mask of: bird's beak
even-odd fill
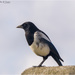
[[[20,25],[15,28],[23,28],[22,25]]]

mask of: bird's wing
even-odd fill
[[[50,47],[51,53],[52,51],[55,55],[59,56],[59,55],[56,49],[53,44],[52,44],[50,39],[49,38],[44,32],[40,30],[41,31],[38,31],[34,34],[38,34],[37,35],[39,38],[41,42],[48,44],[48,46]]]
[[[40,39],[40,43],[41,42],[48,45],[52,53],[56,56],[61,60],[63,61],[58,52],[54,45],[52,43],[48,36],[42,31],[40,30],[41,31],[37,31],[35,32],[35,36],[36,36]]]
[[[63,60],[60,56],[55,47],[52,43],[52,42],[49,41],[43,38],[39,39],[42,41],[40,42],[46,43],[49,47],[52,53],[58,57],[59,59],[63,61]]]

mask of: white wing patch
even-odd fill
[[[39,31],[37,31],[34,33],[34,37],[35,39],[40,38],[38,39],[43,38],[47,40],[47,41],[51,42],[51,41],[46,35]]]
[[[39,38],[40,39],[43,38],[49,41],[51,41],[46,37],[48,36],[46,36],[41,32],[38,31],[34,33],[34,41],[30,47],[33,51],[34,53],[40,56],[46,56],[50,53],[50,49],[46,43],[40,42]]]

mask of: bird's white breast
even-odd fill
[[[42,38],[42,33],[38,34],[38,32],[35,32],[34,37],[34,41],[30,47],[33,51],[34,53],[40,56],[46,56],[50,53],[50,49],[46,43],[40,42],[39,38]],[[43,34],[43,36],[44,36],[44,35]],[[45,36],[45,38],[46,38],[46,37]]]

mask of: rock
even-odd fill
[[[33,67],[28,69],[24,71],[21,75],[75,75],[75,66],[58,66],[56,67]]]

